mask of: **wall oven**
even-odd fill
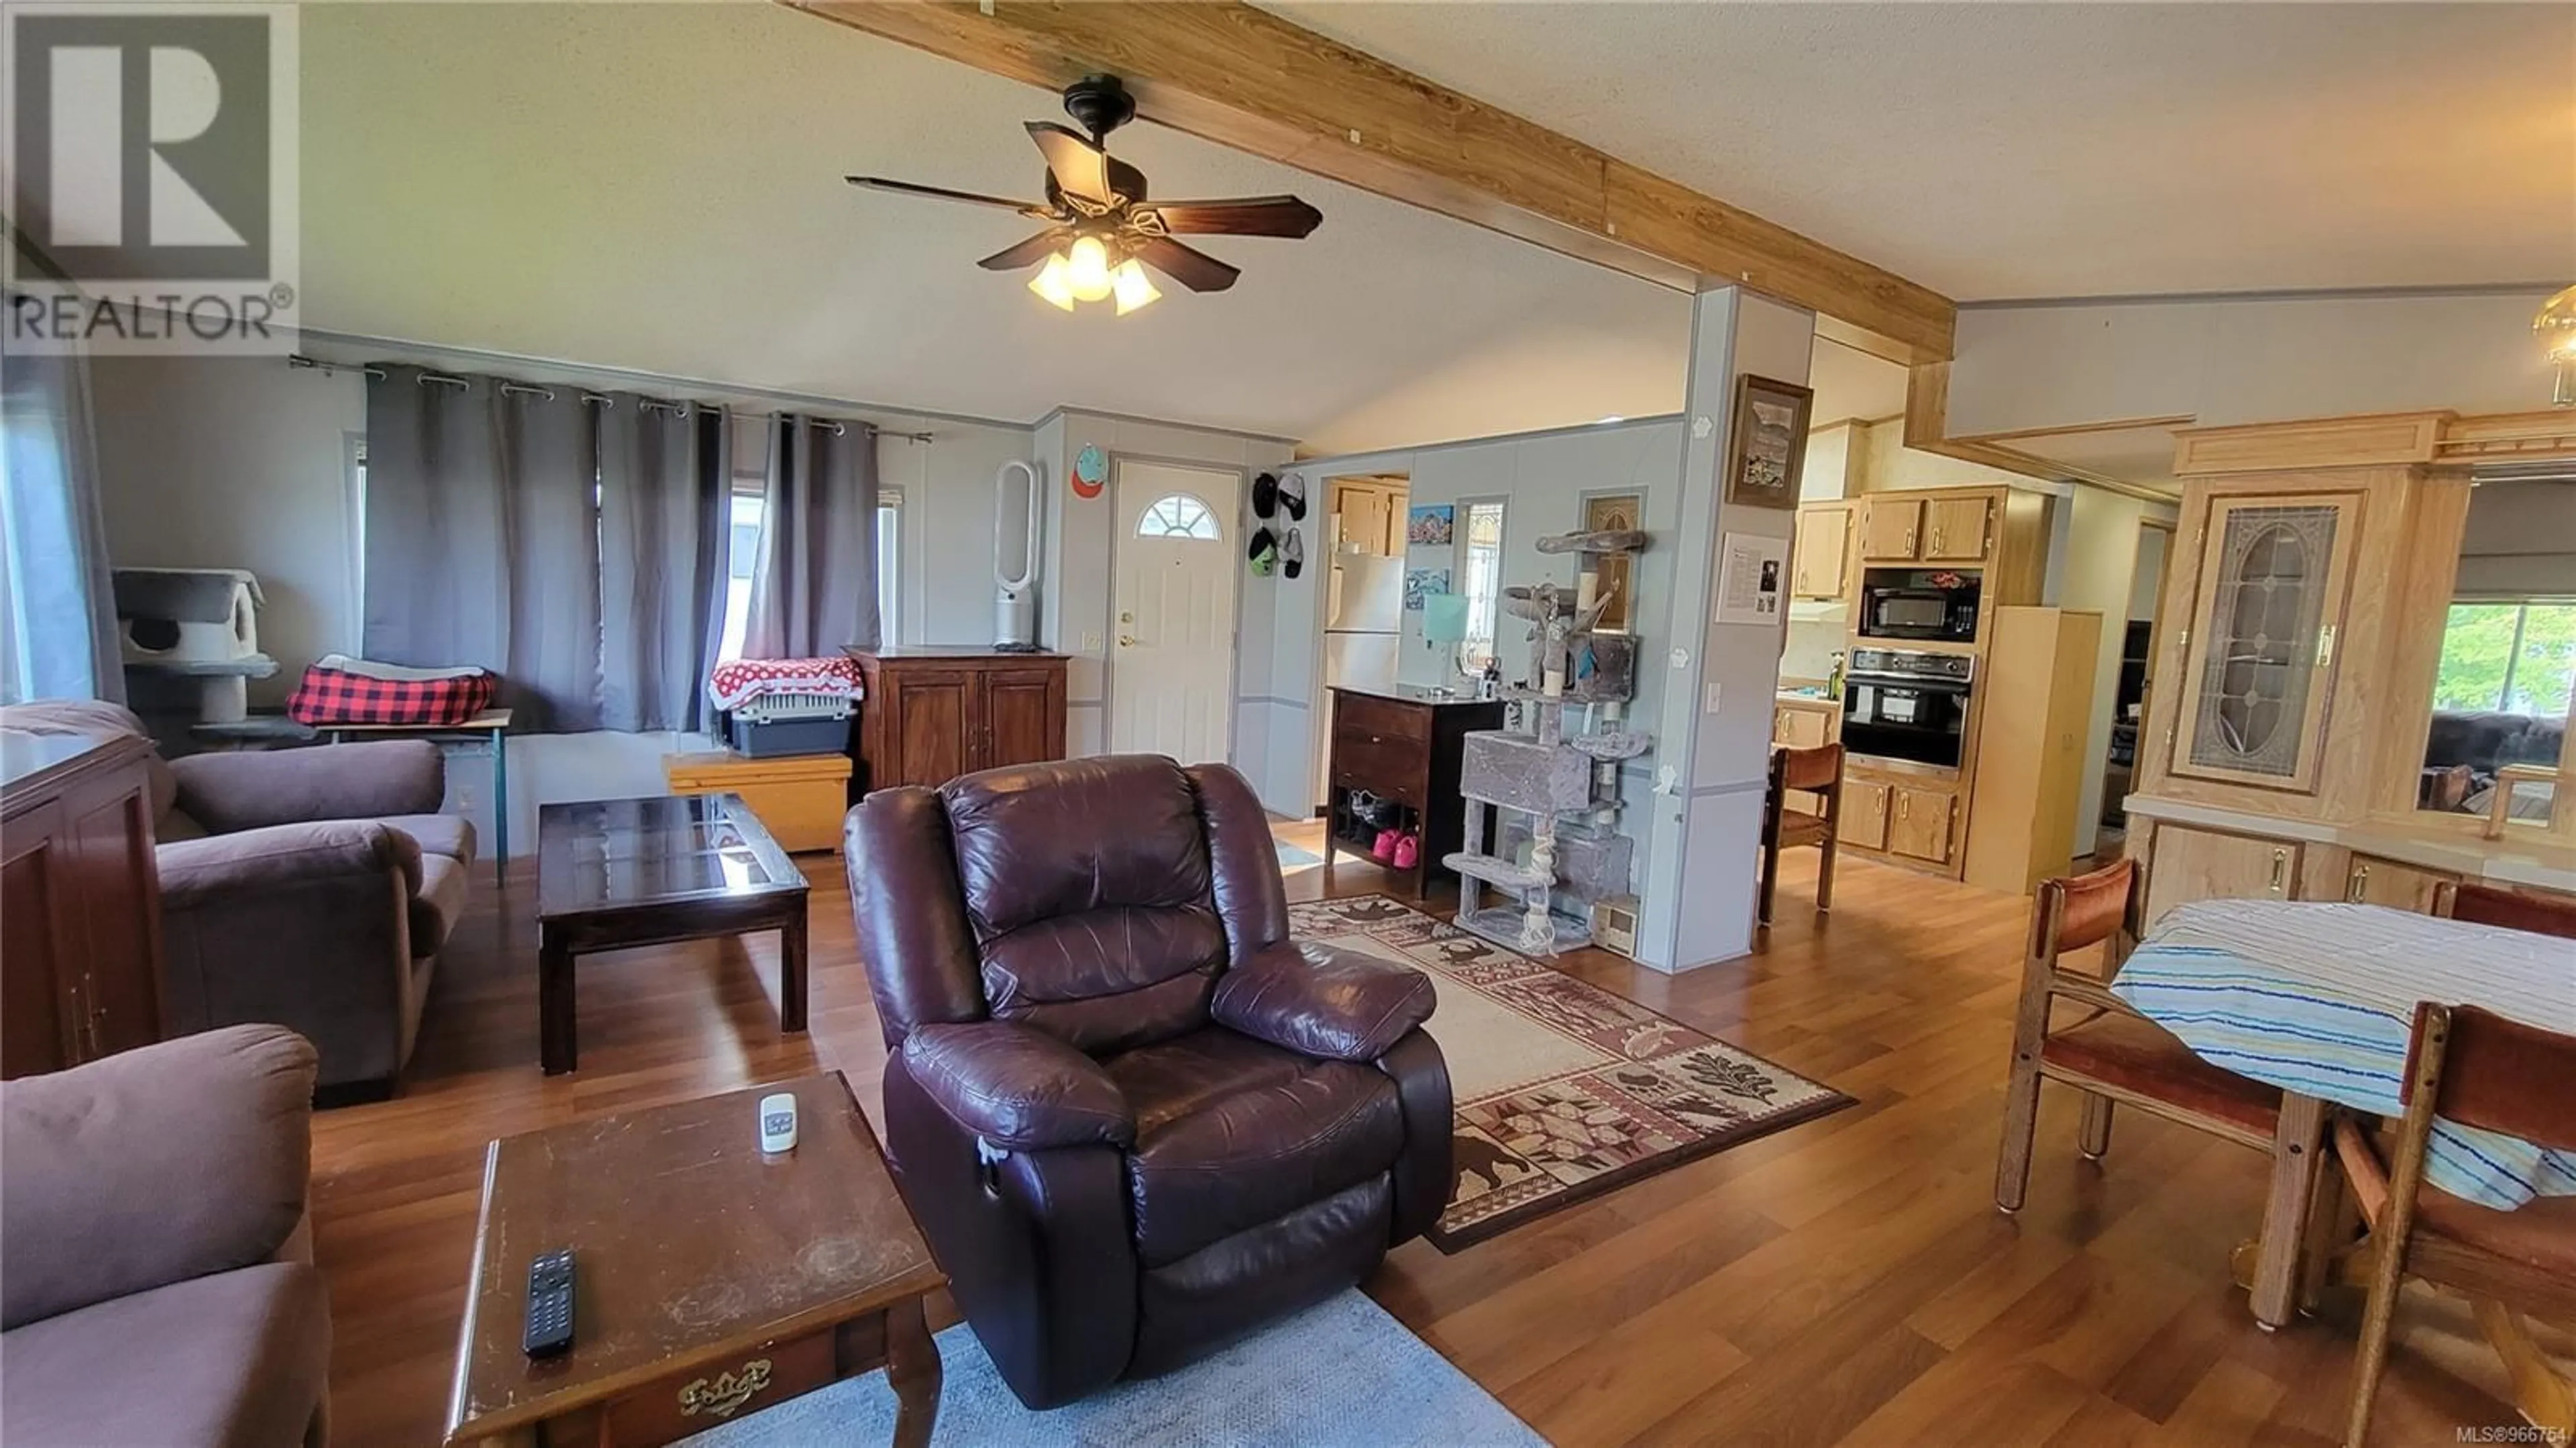
[[[1935,640],[1969,642],[1976,636],[1982,579],[1978,572],[1872,568],[1864,572],[1858,633],[1862,638]]]
[[[1845,682],[1842,742],[1851,754],[1902,760],[1946,768],[1959,767],[1971,693],[1973,660],[1969,655],[1886,649],[1854,649]]]

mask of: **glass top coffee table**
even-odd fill
[[[574,959],[578,954],[773,929],[781,936],[780,1027],[784,1034],[805,1030],[807,965],[807,880],[736,794],[707,794],[543,805],[539,825],[540,1032],[543,1067],[547,1075],[571,1071],[577,1066]]]

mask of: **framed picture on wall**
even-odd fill
[[[1597,570],[1599,592],[1609,600],[1595,626],[1605,631],[1624,632],[1630,629],[1633,554],[1602,554],[1591,559]],[[1580,528],[1586,532],[1635,530],[1642,527],[1642,494],[1635,493],[1585,495]]]
[[[1417,505],[1408,510],[1407,542],[1409,546],[1449,547],[1453,544],[1455,507],[1450,504]]]
[[[1813,395],[1810,388],[1747,374],[1740,379],[1730,435],[1725,502],[1792,511],[1798,504],[1800,475]]]

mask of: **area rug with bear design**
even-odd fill
[[[1423,969],[1434,982],[1439,1002],[1427,1029],[1443,1050],[1454,1089],[1453,1193],[1430,1238],[1450,1252],[1628,1182],[1854,1104],[1852,1098],[1556,969],[1381,895],[1292,904],[1292,934],[1303,940],[1359,951]]]

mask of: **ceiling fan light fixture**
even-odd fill
[[[1037,276],[1030,281],[1028,289],[1052,305],[1069,313],[1075,309],[1076,294],[1069,281],[1070,264],[1062,253],[1051,253]]]
[[[1065,274],[1065,280],[1074,298],[1083,301],[1098,301],[1110,296],[1114,288],[1113,271],[1107,246],[1099,238],[1087,235],[1076,238],[1070,247]]]
[[[1113,271],[1113,287],[1118,315],[1124,315],[1157,301],[1161,294],[1153,285],[1138,261],[1129,257]]]

